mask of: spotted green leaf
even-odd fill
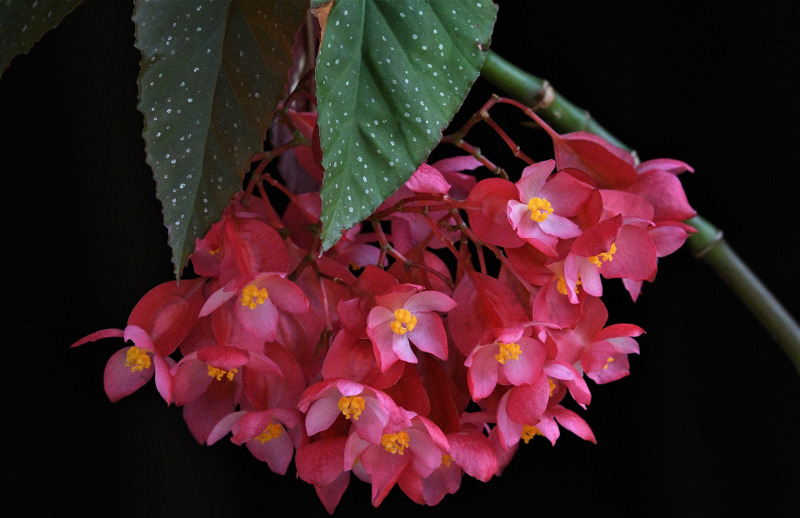
[[[47,32],[53,28],[83,0],[0,0],[0,76],[4,72],[15,56],[29,52],[36,42]]]
[[[307,0],[207,0],[196,2],[165,0],[137,0],[133,19],[136,25],[136,46],[142,52],[139,109],[145,117],[144,135],[148,163],[153,170],[176,273],[180,274],[194,248],[196,238],[202,237],[214,222],[218,221],[231,196],[241,188],[243,177],[254,154],[260,152],[276,106],[284,96],[292,63],[292,47],[298,29],[305,20],[308,5]]]
[[[320,135],[325,173],[322,191],[323,248],[329,248],[338,240],[342,231],[363,219],[407,180],[435,146],[479,74],[491,36],[497,8],[491,1],[461,0],[336,0],[329,14],[318,57],[316,74]]]

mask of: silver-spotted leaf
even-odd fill
[[[219,220],[232,195],[238,191],[253,155],[261,150],[276,106],[284,96],[290,69],[293,63],[292,48],[298,28],[304,23],[308,6],[307,0],[206,0],[193,3],[173,0],[137,0],[133,19],[136,25],[136,46],[142,52],[139,108],[145,118],[144,136],[148,163],[153,171],[177,275],[194,249],[196,238],[202,237],[214,222]]]
[[[60,23],[62,19],[74,9],[83,0],[5,0],[0,3],[0,76],[5,71],[14,57],[28,52],[43,35]]]
[[[316,74],[320,135],[325,173],[322,191],[323,248],[327,249],[339,239],[341,232],[368,216],[378,205],[401,186],[428,155],[459,108],[479,73],[490,41],[497,8],[491,1],[461,0],[335,0],[329,14],[318,57]]]

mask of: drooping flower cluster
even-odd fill
[[[319,193],[289,194],[289,205],[280,212],[264,194],[277,181],[264,177],[257,196],[250,191],[236,195],[220,220],[198,244],[191,260],[197,278],[159,284],[136,305],[124,329],[103,329],[74,344],[119,336],[132,343],[111,356],[105,369],[104,388],[112,402],[133,393],[153,378],[165,402],[178,405],[194,438],[209,445],[227,436],[283,475],[294,457],[299,478],[313,485],[325,508],[332,513],[353,476],[372,485],[372,502],[376,507],[396,484],[416,503],[433,505],[458,489],[463,474],[485,481],[501,473],[519,446],[539,434],[555,445],[562,427],[593,443],[593,431],[574,409],[585,409],[592,399],[586,377],[601,385],[629,374],[628,354],[637,353],[641,328],[631,324],[606,325],[608,314],[602,299],[603,279],[620,278],[635,301],[644,283],[655,279],[658,259],[679,249],[692,229],[681,221],[694,215],[676,175],[691,168],[682,162],[664,159],[639,163],[628,153],[588,133],[558,135],[539,121],[553,139],[556,158],[528,164],[515,182],[498,177],[479,180],[469,173],[483,164],[470,154],[424,165],[364,223],[346,232],[333,248],[320,255]],[[301,145],[281,167],[301,169],[316,181],[321,171],[313,149]],[[306,138],[313,142],[313,124],[305,124]],[[313,121],[313,114],[292,114],[298,120]]]

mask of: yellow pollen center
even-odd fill
[[[589,261],[596,265],[599,269],[602,265],[602,262],[613,261],[613,256],[617,250],[616,244],[613,242],[608,252],[602,252],[595,256],[589,257]]]
[[[533,197],[529,201],[527,205],[531,213],[531,220],[538,222],[544,222],[550,214],[554,212],[554,209],[548,200],[544,198]]]
[[[137,372],[145,369],[149,369],[151,365],[151,360],[149,354],[143,349],[133,346],[128,349],[126,356],[126,361],[125,366],[131,368],[131,372]]]
[[[556,384],[551,380],[553,379],[548,378],[549,388],[549,397],[552,397],[555,389],[556,389]]]
[[[560,274],[556,287],[557,291],[563,295],[567,295],[567,291],[566,282],[564,276]],[[576,295],[580,293],[578,287],[581,283],[580,279],[576,280],[575,293]]]
[[[495,359],[501,364],[505,364],[506,361],[511,360],[518,360],[521,353],[521,349],[519,345],[513,342],[511,343],[499,343],[499,353],[495,355]]]
[[[407,309],[398,309],[394,311],[394,316],[396,320],[392,321],[390,325],[392,330],[397,334],[402,335],[413,330],[417,323],[417,317],[412,315]]]
[[[450,467],[453,460],[452,456],[448,454],[444,454],[442,457],[442,462],[446,467]]]
[[[264,288],[259,289],[256,285],[250,284],[243,289],[242,296],[242,300],[241,304],[244,306],[248,306],[252,309],[254,309],[259,305],[264,303],[268,297],[268,291]]]
[[[209,250],[209,254],[213,256],[215,255],[219,252],[219,248],[214,248],[216,249]]]
[[[408,434],[404,431],[401,431],[396,433],[384,434],[381,439],[381,444],[384,446],[385,450],[393,454],[404,455],[404,449],[410,447]]]
[[[537,435],[542,435],[541,431],[537,427],[525,424],[521,434],[521,438],[526,445],[534,437]]]
[[[608,357],[604,366],[603,369],[608,369],[609,363],[613,362],[614,360],[614,358],[612,357]]]
[[[227,377],[228,381],[233,380],[234,376],[238,371],[238,369],[234,368],[229,371],[227,371],[208,365],[207,367],[209,376],[214,377],[217,381],[221,381],[223,377]]]
[[[357,396],[342,396],[338,402],[338,407],[346,419],[358,420],[358,419],[365,407],[365,401],[363,397]]]
[[[279,424],[271,422],[261,433],[260,435],[255,438],[263,444],[266,442],[279,437],[282,432],[282,428]]]

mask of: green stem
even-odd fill
[[[800,374],[800,327],[788,312],[723,239],[721,230],[700,216],[685,221],[699,231],[687,239],[687,244],[694,255],[708,264],[731,288],[778,343],[794,364]],[[577,107],[559,95],[547,82],[520,69],[489,50],[481,74],[483,78],[512,97],[530,106],[558,132],[587,131],[598,135],[621,148],[630,149],[590,117],[588,112]]]
[[[520,69],[490,50],[487,55],[480,75],[489,82],[503,90],[509,96],[531,107],[557,131],[562,132],[587,131],[598,135],[615,145],[625,149],[630,149],[594,120],[587,111],[576,106],[558,94],[549,83]]]

